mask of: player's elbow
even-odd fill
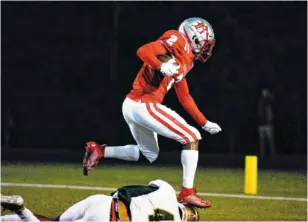
[[[142,53],[142,49],[143,51],[142,47],[143,46],[139,47],[136,53],[139,58]]]
[[[146,46],[147,45],[145,45],[141,46],[139,49],[138,47],[137,53],[136,53],[139,58],[142,59],[146,54],[148,50]]]

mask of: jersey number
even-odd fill
[[[157,208],[155,209],[154,210],[154,214],[149,215],[149,221],[174,221],[174,215],[162,209]]]
[[[172,46],[178,39],[179,38],[175,35],[171,35],[171,37],[166,41],[168,44],[168,45]]]

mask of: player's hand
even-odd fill
[[[167,76],[173,76],[173,75],[178,73],[178,69],[180,68],[180,65],[177,65],[175,59],[173,58],[171,59],[167,62],[166,63],[162,63],[160,70],[160,72]]]
[[[218,124],[208,121],[207,122],[202,128],[203,128],[203,129],[211,134],[215,134],[223,130],[221,128]]]

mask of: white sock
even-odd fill
[[[194,179],[197,167],[198,161],[198,153],[200,153],[196,150],[182,150],[181,155],[181,161],[183,169],[183,179],[182,186],[186,188],[193,188],[194,184]]]
[[[41,221],[36,217],[33,214],[29,209],[25,208],[19,213],[18,214],[23,221],[39,222]]]
[[[139,155],[139,150],[137,145],[128,145],[124,146],[106,146],[105,148],[104,157],[107,158],[114,158],[131,161],[138,161],[140,154]]]

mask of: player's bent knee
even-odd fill
[[[155,157],[148,161],[150,161],[150,163],[153,163],[158,157],[158,153]]]
[[[192,138],[187,142],[183,144],[183,150],[198,150],[199,146],[199,140],[201,140],[201,135],[199,131],[195,128],[194,127],[190,127],[190,129],[194,134],[193,138]]]
[[[157,158],[159,154],[159,148],[155,146],[146,146],[138,145],[138,147],[140,151],[147,160],[149,160],[150,163],[153,163]]]
[[[202,139],[200,132],[195,128],[191,126],[188,125],[187,127],[189,130],[188,129],[186,135],[183,135],[176,138],[176,140],[182,144],[183,145],[190,143],[192,143],[198,141]]]
[[[190,142],[193,142],[198,141],[202,139],[200,132],[194,127],[190,127],[191,131],[193,132],[195,136],[193,141]]]
[[[143,155],[150,161],[148,162],[153,163],[158,157],[158,153],[152,153],[151,154]]]

